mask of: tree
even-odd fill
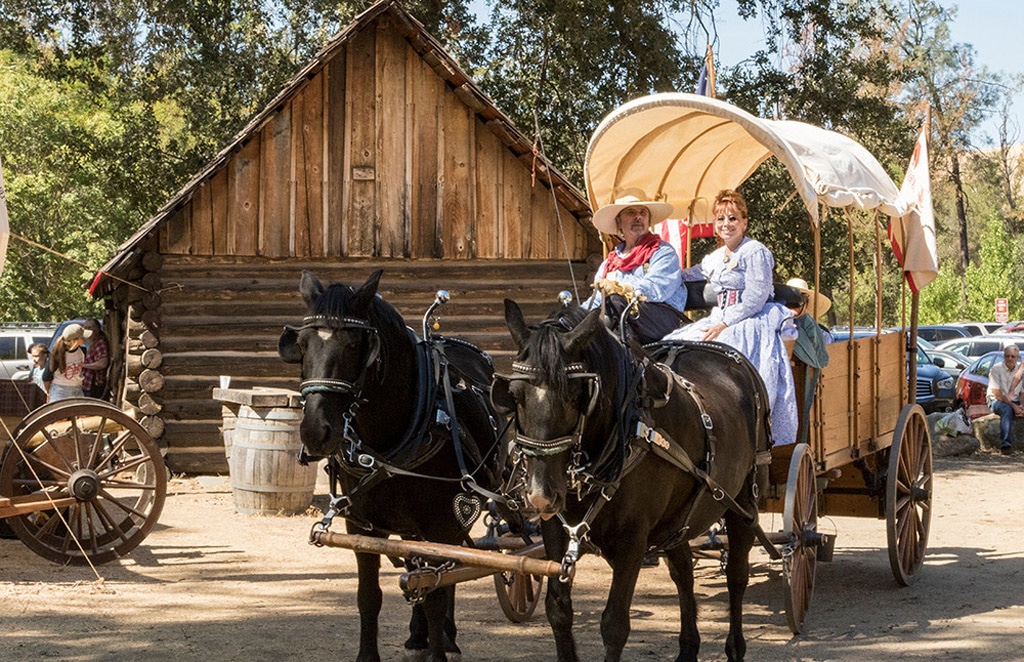
[[[933,136],[933,163],[944,164],[953,189],[959,242],[959,268],[963,275],[970,263],[970,250],[968,236],[967,200],[961,169],[964,154],[971,146],[971,133],[981,121],[986,110],[991,108],[997,97],[997,90],[988,84],[989,73],[975,62],[974,48],[969,45],[951,43],[949,27],[955,17],[955,10],[945,9],[932,0],[913,0],[910,4],[909,17],[903,20],[904,29],[897,43],[905,60],[905,99],[912,115],[923,117],[930,114]],[[900,20],[893,15],[893,22]]]

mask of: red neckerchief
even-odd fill
[[[648,231],[637,243],[629,254],[621,258],[618,251],[614,249],[609,253],[605,262],[605,268],[599,277],[603,278],[608,272],[617,271],[621,273],[629,272],[648,262],[653,254],[660,247],[661,239]]]

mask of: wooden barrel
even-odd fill
[[[233,408],[226,405],[222,405],[222,425],[220,429],[222,433],[226,460],[230,461],[231,453],[231,449],[233,442],[233,437],[237,419],[237,405]]]
[[[297,514],[305,512],[311,503],[316,480],[317,465],[303,466],[298,463],[297,456],[301,447],[299,428],[303,410],[296,408],[253,408],[242,404],[239,410],[233,431],[229,463],[233,500],[236,511],[243,514]]]

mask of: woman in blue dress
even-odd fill
[[[767,389],[771,410],[772,434],[775,444],[795,443],[797,436],[797,411],[794,382],[789,358],[783,341],[797,337],[792,311],[780,304],[772,302],[774,258],[766,246],[746,235],[748,220],[747,206],[742,194],[732,190],[723,190],[716,196],[713,208],[715,233],[724,244],[703,259],[700,264],[683,271],[683,281],[708,280],[717,296],[717,304],[707,317],[666,336],[666,340],[718,341],[734,347],[747,357],[759,371]]]

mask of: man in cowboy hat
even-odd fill
[[[674,212],[671,204],[649,200],[643,190],[633,188],[623,191],[613,204],[600,207],[591,218],[598,231],[624,239],[608,255],[598,269],[593,286],[596,292],[582,305],[589,310],[604,303],[606,314],[617,322],[631,298],[639,295],[638,314],[627,317],[629,327],[639,340],[644,343],[656,341],[685,323],[686,291],[682,285],[679,259],[673,247],[651,232],[649,227],[668,218]]]

